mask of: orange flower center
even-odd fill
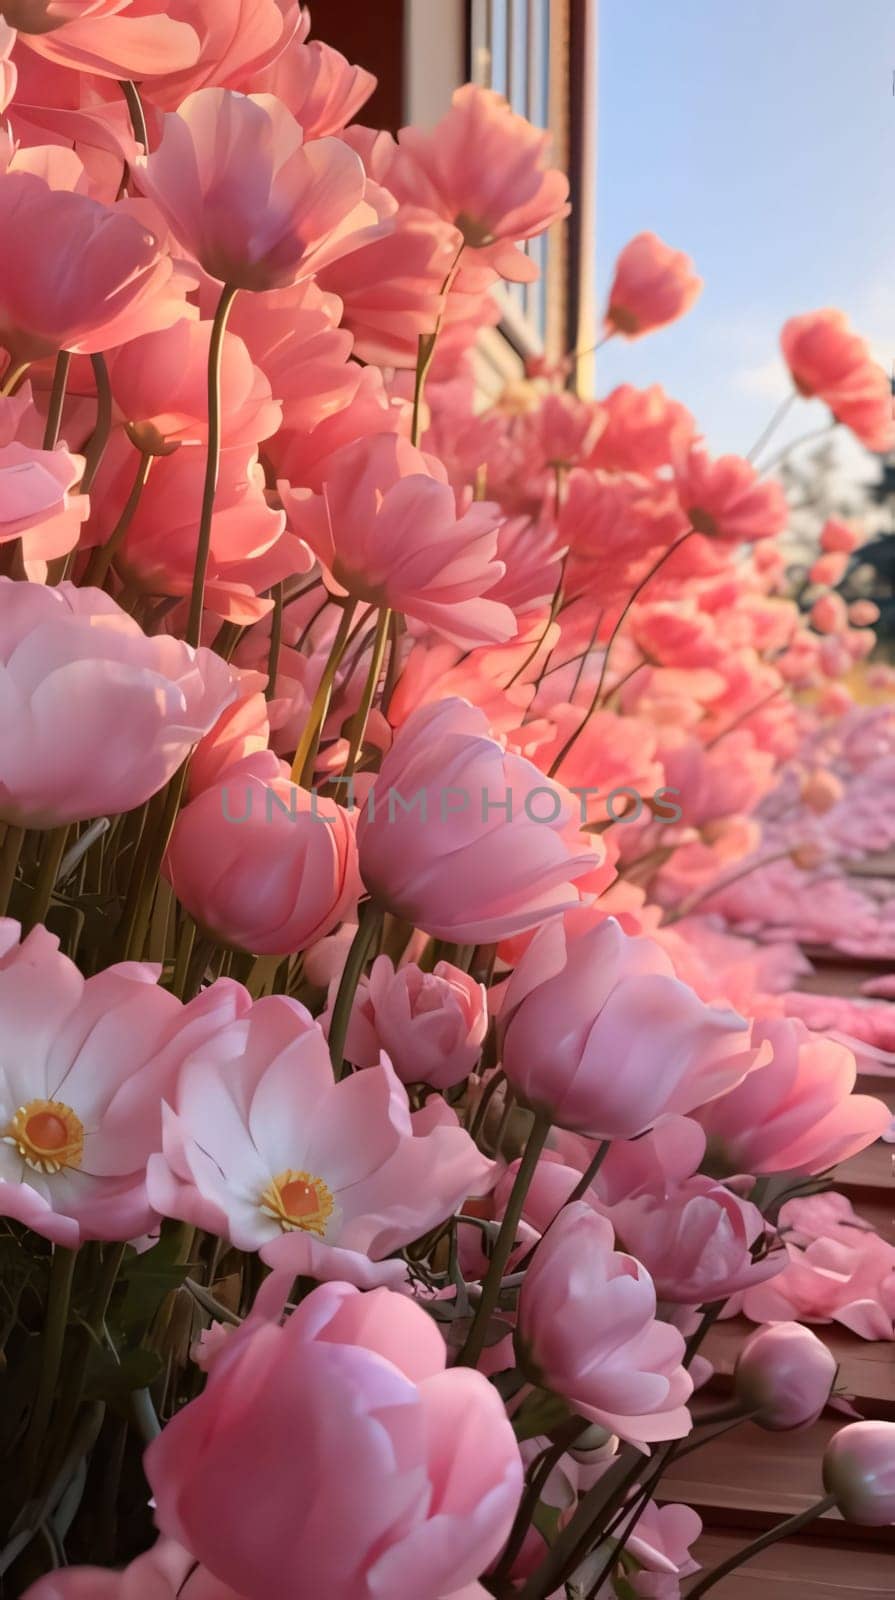
[[[57,1173],[66,1168],[79,1168],[83,1157],[84,1127],[76,1113],[62,1102],[39,1099],[20,1106],[2,1134],[4,1141],[13,1145],[29,1167],[47,1174]]]
[[[283,1231],[304,1230],[323,1237],[334,1206],[332,1193],[323,1180],[306,1172],[287,1169],[271,1180],[260,1199],[260,1209],[265,1215],[278,1222]]]

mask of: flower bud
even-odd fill
[[[846,1519],[865,1526],[884,1526],[895,1522],[895,1422],[870,1420],[851,1424],[838,1431],[827,1446],[823,1462],[823,1483],[828,1492],[835,1496],[837,1507]]]
[[[761,1427],[775,1431],[804,1427],[817,1420],[829,1400],[837,1370],[835,1357],[821,1340],[807,1328],[795,1322],[784,1322],[763,1326],[748,1338],[740,1351],[734,1371],[734,1388],[737,1399],[755,1413],[752,1419]]]

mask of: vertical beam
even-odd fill
[[[569,163],[573,208],[568,227],[566,350],[578,353],[569,384],[582,396],[594,393],[595,366],[592,348],[598,338],[595,272],[597,173],[597,100],[598,0],[571,0],[569,55],[570,72],[569,93]]]
[[[467,64],[467,6],[464,0],[419,0],[404,0],[403,37],[403,68],[404,86],[403,123],[429,128],[448,110],[454,89],[465,80]]]

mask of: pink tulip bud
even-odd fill
[[[871,1420],[850,1424],[835,1434],[826,1449],[823,1464],[823,1480],[827,1491],[835,1496],[837,1505],[844,1517],[863,1526],[885,1526],[895,1522],[895,1422]]]
[[[761,1427],[772,1430],[784,1430],[806,1426],[818,1419],[829,1399],[837,1370],[835,1357],[823,1342],[807,1328],[795,1322],[782,1322],[759,1328],[743,1345],[734,1368],[734,1386],[737,1399],[754,1412],[753,1420]]]
[[[676,320],[688,311],[700,294],[703,285],[687,255],[668,246],[654,233],[644,232],[630,240],[618,257],[605,316],[607,328],[630,338],[635,338]]]

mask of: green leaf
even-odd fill
[[[108,1320],[109,1325],[127,1346],[138,1342],[149,1329],[161,1304],[171,1292],[181,1287],[194,1264],[177,1260],[181,1243],[177,1230],[161,1238],[151,1249],[140,1254],[135,1252],[126,1258],[118,1278]]]
[[[107,1347],[92,1345],[87,1361],[84,1382],[84,1398],[114,1404],[126,1398],[132,1391],[149,1387],[163,1370],[164,1363],[160,1353],[143,1348],[128,1349],[117,1356]]]

